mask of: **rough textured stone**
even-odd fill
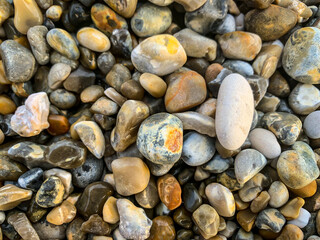
[[[31,47],[32,52],[37,61],[40,65],[46,65],[49,61],[50,60],[49,56],[50,48],[46,40],[46,34],[48,33],[48,29],[44,26],[35,26],[30,28],[27,32],[27,35],[28,41]]]

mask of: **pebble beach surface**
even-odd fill
[[[320,0],[69,0],[0,0],[0,240],[234,240],[320,240]]]

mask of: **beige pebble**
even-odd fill
[[[167,86],[166,82],[161,78],[156,75],[149,73],[144,73],[140,76],[139,81],[141,85],[148,93],[154,97],[158,98],[163,97],[166,92]]]
[[[103,220],[108,223],[113,224],[117,223],[120,219],[119,214],[117,208],[116,202],[117,200],[115,197],[111,196],[110,196],[105,203],[103,207],[103,212],[102,210],[103,216]]]
[[[77,39],[81,45],[93,51],[100,52],[104,52],[109,50],[111,45],[110,42],[109,38],[103,33],[96,29],[89,27],[85,27],[80,29],[77,33]]]

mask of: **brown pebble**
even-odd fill
[[[143,88],[151,95],[156,98],[158,98],[163,97],[166,92],[167,86],[167,85],[164,80],[156,75],[149,73],[144,73],[140,76],[139,81],[140,83]]]
[[[210,117],[215,118],[216,108],[217,103],[217,99],[213,98],[209,98],[197,108],[196,111],[197,112],[201,114],[206,115]]]
[[[246,209],[246,210],[239,211],[237,214],[237,218],[236,216],[238,222],[244,230],[248,232],[251,231],[252,228],[254,224],[255,220],[257,216],[258,215],[250,211],[250,209]]]
[[[50,125],[48,129],[47,130],[52,136],[61,135],[66,133],[69,131],[70,125],[67,118],[65,116],[59,115],[49,115],[48,120],[48,121]]]
[[[253,213],[257,213],[261,211],[266,208],[269,202],[270,198],[270,196],[267,191],[263,191],[251,202],[250,209]]]
[[[207,83],[215,79],[216,78],[223,68],[224,67],[220,64],[218,63],[214,63],[210,65],[209,66],[206,71],[205,74],[205,79]]]
[[[317,186],[316,179],[309,184],[302,188],[298,189],[293,189],[288,187],[288,189],[296,195],[302,198],[305,198],[313,196],[316,192],[317,190]]]
[[[157,183],[159,196],[161,201],[166,205],[169,210],[172,210],[178,208],[181,204],[182,200],[181,195],[182,191],[179,183],[174,176],[170,174],[166,174],[158,179]]]
[[[102,87],[98,85],[92,85],[86,88],[81,92],[80,97],[81,101],[84,103],[94,102],[104,95],[104,91],[103,87]]]
[[[144,96],[144,90],[140,83],[134,80],[130,80],[125,82],[121,85],[121,89],[120,90],[123,96],[127,97],[129,99],[138,100],[142,100],[142,99]]]
[[[15,103],[8,97],[4,95],[0,95],[0,114],[5,115],[14,113],[16,109],[17,108]]]
[[[301,229],[297,226],[292,224],[287,224],[282,230],[280,236],[275,239],[278,240],[303,240],[304,234]]]
[[[148,239],[151,240],[174,240],[176,235],[176,234],[173,221],[171,217],[167,216],[158,216],[152,220],[152,226],[150,230],[150,235]]]

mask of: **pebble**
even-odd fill
[[[119,212],[118,214],[117,203],[116,205],[117,200],[115,197],[111,196],[110,196],[105,203],[103,207],[103,220],[108,223],[112,224],[116,224],[120,219]]]
[[[231,158],[223,158],[218,154],[216,154],[210,161],[203,165],[202,164],[202,168],[206,171],[208,171],[212,173],[221,173],[227,170],[233,162],[233,159]]]
[[[15,186],[11,184],[7,184],[7,185],[1,187],[0,190],[0,197],[2,200],[0,204],[0,211],[5,211],[10,210],[14,208],[20,204],[22,202],[31,199],[32,195],[32,191],[30,190],[26,190]]]
[[[138,7],[136,11],[131,19],[131,27],[133,31],[137,36],[142,37],[147,37],[163,33],[165,31],[168,29],[172,21],[172,15],[171,11],[168,7],[160,6],[155,5],[150,3],[146,3]]]
[[[47,120],[49,112],[49,101],[46,93],[42,92],[38,92],[40,93],[35,93],[30,95],[26,100],[24,105],[18,107],[11,119],[11,125],[13,130],[21,136],[28,137],[34,136],[39,134],[42,130],[48,128],[49,124]]]
[[[131,78],[131,74],[128,68],[121,64],[115,64],[106,76],[106,81],[110,86],[114,88],[119,92],[121,91],[121,87],[125,82],[130,80]]]
[[[41,220],[33,225],[33,226],[40,238],[41,239],[51,239],[49,238],[62,240],[65,239],[66,235],[65,230],[66,232],[66,227],[65,225],[57,226],[50,223],[45,220],[47,219],[43,219]]]
[[[279,181],[276,181],[272,183],[268,191],[268,192],[270,196],[269,205],[274,208],[278,208],[284,205],[288,201],[289,197],[289,192],[287,188],[283,183]]]
[[[239,31],[235,31],[235,32],[226,33],[221,36],[218,40],[224,56],[231,59],[236,59],[248,61],[252,61],[257,55],[260,51],[262,46],[262,42],[260,37],[257,34]]]
[[[143,41],[132,51],[131,56],[131,60],[136,69],[142,73],[147,72],[160,76],[166,75],[171,73],[177,70],[185,64],[187,59],[187,56],[182,46],[176,38],[170,35],[166,34],[156,35],[148,38]],[[151,51],[148,49],[156,49],[156,51]]]
[[[77,210],[75,206],[71,203],[66,200],[64,201],[63,201],[61,205],[54,208],[49,212],[46,218],[47,221],[55,225],[61,225],[67,223],[69,223],[75,218]]]
[[[277,163],[277,171],[279,176],[282,181],[287,186],[294,189],[299,189],[306,186],[314,180],[319,176],[319,170],[316,164],[315,157],[314,153],[309,145],[301,141],[297,141],[292,147],[292,150],[288,150],[283,152],[280,156]]]
[[[91,18],[95,26],[101,31],[106,34],[112,34],[113,30],[115,29],[119,29],[123,28],[126,29],[128,28],[128,24],[124,18],[120,16],[111,9],[105,5],[100,3],[95,3],[91,8]],[[113,5],[116,6],[118,5]]]
[[[18,182],[19,186],[25,189],[27,189],[32,190],[36,192],[40,187],[42,183],[43,175],[43,170],[40,168],[33,168],[23,174],[19,177]]]
[[[87,153],[86,149],[81,143],[71,140],[66,139],[51,144],[48,151],[46,156],[46,160],[51,164],[58,167],[65,169],[70,169],[75,168],[80,166],[85,162]],[[38,148],[35,149],[38,150]]]
[[[253,112],[254,108],[253,103],[253,97],[252,92],[250,86],[247,81],[243,77],[238,74],[231,74],[225,78],[220,87],[217,101],[216,120],[216,129],[217,137],[222,146],[230,150],[234,150],[240,147],[244,142],[248,135],[253,116]],[[232,106],[233,110],[229,108],[231,107],[226,108],[225,106]]]
[[[93,51],[98,52],[105,52],[109,50],[111,45],[110,42],[109,38],[103,33],[96,29],[89,27],[85,27],[80,29],[77,33],[77,39],[81,45]]]
[[[27,37],[33,54],[35,58],[40,65],[45,65],[49,62],[50,58],[49,51],[50,53],[50,48],[46,40],[46,34],[48,33],[48,29],[44,26],[32,26],[27,32]]]
[[[76,95],[64,89],[58,89],[51,92],[50,97],[50,102],[57,107],[61,109],[69,109],[73,107],[76,103],[77,100]]]
[[[12,15],[14,10],[13,7],[8,1],[3,0],[1,1],[0,2],[0,17],[1,15],[0,21],[0,25],[1,25]]]
[[[268,128],[280,141],[282,143],[286,145],[290,145],[294,144],[298,137],[300,133],[302,126],[300,119],[296,116],[292,114],[283,112],[269,112],[264,115],[261,121],[262,126]]]
[[[13,40],[7,40],[2,42],[0,48],[0,52],[3,63],[4,68],[6,77],[10,82],[14,83],[25,82],[31,79],[35,72],[36,68],[36,62],[35,58],[29,49],[26,48]]]
[[[240,74],[244,76],[250,76],[254,74],[254,71],[252,66],[248,63],[244,61],[238,60],[226,60],[223,64],[222,66],[232,71]]]
[[[170,114],[166,113],[158,113],[149,117],[144,121],[142,123],[139,129],[137,137],[137,146],[142,155],[152,162],[158,164],[173,164],[179,160],[182,152],[183,142],[183,133],[182,122],[176,117]]]
[[[164,99],[166,110],[171,113],[178,112],[182,112],[190,109],[201,104],[205,99],[207,94],[206,83],[204,79],[201,75],[194,71],[184,68],[183,68],[178,71],[168,76],[167,81],[169,82],[167,90]]]
[[[55,63],[50,69],[48,76],[48,85],[50,88],[51,89],[55,90],[59,88],[62,84],[65,79],[70,75],[71,71],[71,67],[68,65],[64,63]]]
[[[142,192],[138,193],[135,195],[135,199],[140,206],[144,208],[150,209],[155,207],[159,202],[160,200],[156,183],[153,177],[150,177],[150,178],[149,182],[147,186]]]
[[[72,36],[68,32],[63,29],[58,28],[54,28],[49,31],[46,36],[47,41],[50,46],[55,50],[64,56],[72,60],[76,60],[80,57],[80,53],[75,41]]]
[[[124,97],[126,97],[129,99],[138,100],[142,100],[144,96],[144,90],[143,88],[138,81],[132,80],[131,80],[124,82],[121,86],[120,91]]]
[[[181,205],[182,201],[181,195],[182,191],[179,183],[176,178],[172,175],[171,174],[167,174],[165,175],[160,177],[157,182],[158,192],[161,201],[169,210],[173,210],[177,208]]]
[[[34,228],[28,219],[25,213],[21,212],[16,212],[8,216],[7,220],[9,224],[11,224],[14,228],[19,234],[23,239],[29,239],[40,240],[39,236]]]
[[[248,12],[245,16],[245,26],[248,32],[252,32],[257,34],[261,37],[262,41],[269,41],[276,40],[283,36],[295,26],[297,22],[297,14],[292,10],[275,5],[271,4],[268,8],[261,10],[255,9]]]
[[[258,213],[267,207],[270,199],[270,196],[268,192],[267,191],[263,191],[251,202],[250,206],[250,210],[254,213]]]
[[[192,212],[196,210],[202,203],[202,197],[201,197],[199,192],[193,183],[186,183],[183,188],[182,201],[184,202],[184,206],[187,211]]]
[[[70,66],[72,69],[73,70],[77,69],[79,65],[79,62],[77,60],[73,60],[68,58],[64,56],[58,52],[54,50],[50,56],[50,63],[53,64],[60,63],[64,63]]]
[[[217,235],[220,222],[219,216],[217,212],[214,208],[207,204],[202,204],[197,210],[193,212],[192,217],[193,220],[198,229],[202,236],[206,239],[208,239]]]
[[[84,221],[82,218],[78,217],[76,217],[68,226],[66,230],[66,236],[68,240],[84,240],[87,238],[87,234],[84,232],[80,230],[81,226]]]
[[[253,8],[258,9],[265,9],[269,7],[273,1],[271,0],[249,0],[245,2],[246,5]]]
[[[126,199],[117,199],[117,207],[119,212],[120,220],[119,229],[122,236],[127,239],[147,239],[150,235],[150,230],[152,225],[152,221],[146,216],[145,211],[141,208],[136,207],[132,202]]]
[[[105,97],[100,97],[99,99],[94,102],[94,104],[90,107],[91,112],[104,115],[109,116],[113,115],[117,113],[119,108],[117,104],[114,102]]]
[[[47,208],[54,207],[58,205],[63,201],[63,197],[65,192],[65,190],[64,186],[62,182],[59,177],[53,176],[51,176],[45,180],[40,187],[36,195],[36,202],[40,207]]]
[[[111,229],[108,223],[104,222],[102,218],[97,214],[94,214],[90,216],[88,220],[82,223],[80,230],[84,232],[102,236],[105,235],[110,235]]]
[[[112,130],[110,138],[112,147],[117,151],[121,152],[125,150],[133,143],[137,140],[138,136],[137,136],[140,124],[149,116],[149,109],[147,105],[143,102],[134,100],[129,100],[124,102],[118,113],[115,128]],[[133,108],[136,111],[132,111]],[[137,143],[138,146],[138,140]],[[141,153],[141,149],[140,150]]]
[[[56,22],[60,20],[62,13],[63,10],[61,6],[57,5],[53,5],[49,7],[46,11],[46,17],[50,19],[54,22]]]
[[[237,179],[237,180],[240,184],[244,184],[259,172],[263,169],[267,162],[266,158],[259,151],[252,149],[245,149],[240,152],[235,159],[234,167],[235,169],[235,175]]]
[[[54,176],[58,177],[61,181],[64,187],[65,191],[63,198],[64,199],[66,199],[71,193],[74,189],[72,182],[72,178],[71,174],[67,171],[57,168],[52,168],[44,172],[44,178],[46,179],[50,177],[50,176]]]
[[[320,132],[318,129],[318,120],[320,117],[320,111],[315,111],[311,113],[305,118],[305,119],[303,123],[303,127],[304,131],[309,138],[314,139],[320,138]]]
[[[4,115],[9,114],[10,114],[14,113],[17,107],[16,106],[15,102],[11,99],[5,95],[0,95],[0,114]]]
[[[94,214],[98,214],[101,215],[102,213],[103,207],[106,201],[109,197],[113,195],[114,191],[112,186],[109,184],[105,182],[98,181],[90,184],[85,188],[79,199],[75,205],[77,209],[78,213],[85,217],[86,219],[90,217],[90,216]]]
[[[215,0],[211,1],[207,1],[204,5],[197,9],[191,12],[187,12],[185,15],[184,21],[186,26],[190,29],[199,33],[202,35],[206,35],[207,34],[211,31],[217,28],[222,21],[223,21],[227,14],[228,8],[227,4],[227,0]],[[198,3],[201,2],[200,0]]]
[[[262,190],[269,185],[269,181],[267,177],[261,173],[258,173],[252,178],[244,184],[242,188],[239,191],[239,196],[242,201],[247,203],[255,199]]]
[[[80,188],[84,188],[88,186],[90,184],[100,179],[102,175],[104,165],[102,160],[97,159],[96,157],[91,154],[88,154],[86,158],[84,163],[80,166],[71,169],[72,178],[72,182],[76,187]]]
[[[272,232],[279,233],[282,229],[286,221],[284,217],[277,209],[270,208],[262,211],[258,214],[255,224],[259,229],[267,230],[271,230]]]
[[[245,209],[238,212],[236,217],[237,221],[240,225],[246,232],[250,232],[252,229],[254,225],[257,214],[252,213],[249,209]]]
[[[313,196],[317,191],[317,183],[315,179],[314,181],[313,181],[304,187],[299,189],[293,189],[289,188],[290,192],[292,192],[296,195],[303,198],[307,198]]]
[[[77,93],[81,93],[81,91],[90,86],[94,84],[95,80],[96,77],[94,72],[87,69],[81,66],[71,73],[63,83],[63,86],[66,90]]]
[[[40,9],[37,4],[35,0],[26,1],[20,0],[15,0],[13,1],[14,5],[14,25],[17,30],[21,33],[23,34],[27,34],[28,29],[34,26],[38,25],[42,25],[43,21],[43,16]]]
[[[205,37],[190,29],[186,28],[182,30],[174,34],[174,35],[183,47],[185,50],[188,57],[205,58],[209,61],[213,61],[216,59],[217,51],[217,42],[209,38]],[[198,47],[201,46],[201,48]]]
[[[312,84],[316,84],[320,83],[319,78],[319,73],[316,71],[318,64],[317,62],[312,60],[312,59],[316,58],[319,53],[318,39],[320,35],[320,31],[318,28],[310,27],[305,27],[307,28],[302,28],[294,32],[290,37],[285,45],[283,54],[282,63],[283,67],[287,74],[296,80],[302,83]],[[306,63],[311,60],[313,63],[311,66]],[[305,56],[303,58],[300,56]]]
[[[213,206],[220,216],[226,217],[230,217],[234,216],[236,208],[235,205],[235,201],[233,195],[229,189],[218,183],[210,183],[210,184],[206,186],[205,193],[211,205]]]
[[[144,73],[140,75],[139,81],[142,87],[151,95],[156,98],[160,98],[164,96],[166,92],[167,88],[167,85],[165,81],[161,78],[156,75],[149,73]]]
[[[79,46],[80,56],[80,62],[84,67],[88,69],[93,70],[97,69],[97,66],[96,53],[89,49],[81,46]]]
[[[123,2],[120,3],[114,0],[106,0],[105,2],[115,11],[122,16],[126,18],[131,18],[134,13],[136,9],[137,4],[137,0],[129,0],[125,2],[121,3]]]
[[[305,203],[304,199],[299,197],[296,197],[287,202],[283,207],[281,207],[280,211],[287,220],[292,220],[298,218],[300,211],[300,210]]]
[[[288,221],[288,224],[292,224],[295,225],[300,228],[304,228],[308,223],[311,216],[311,215],[306,209],[302,208],[301,207],[299,214],[299,216],[295,219]]]
[[[103,157],[105,150],[105,139],[101,130],[97,123],[96,123],[92,121],[81,121],[74,126],[74,128],[78,134],[83,143],[94,156],[99,159]]]
[[[300,228],[292,224],[288,224],[284,226],[283,231],[282,229],[280,236],[276,239],[279,240],[284,240],[288,239],[303,240],[304,238],[304,234]]]
[[[290,92],[290,88],[288,83],[286,79],[277,71],[275,71],[275,73],[270,77],[269,81],[268,92],[278,97],[285,97],[289,96]]]
[[[98,85],[92,85],[84,89],[81,93],[80,98],[83,103],[87,103],[94,102],[104,95],[104,88]]]
[[[5,221],[6,217],[5,213],[2,211],[0,213],[0,224],[1,224]]]
[[[52,136],[61,135],[66,133],[69,131],[70,125],[67,118],[65,116],[59,115],[49,115],[48,120],[50,126],[47,130]]]

